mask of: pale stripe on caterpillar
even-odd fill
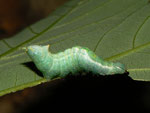
[[[86,47],[76,46],[66,50],[64,52],[60,52],[56,54],[51,54],[53,53],[49,52],[49,45],[43,46],[37,45],[27,46],[26,50],[28,54],[35,64],[38,69],[42,72],[45,78],[49,79],[53,79],[59,77],[63,78],[64,77],[68,75],[71,71],[72,75],[73,75],[80,71],[85,71],[89,72],[90,71],[94,73],[94,74],[105,75],[121,74],[125,73],[125,66],[122,64],[118,62],[116,63],[104,61],[103,59],[97,56],[96,55],[96,54],[87,48]]]

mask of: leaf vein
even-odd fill
[[[99,41],[97,43],[95,49],[94,47],[94,52],[95,52],[99,45],[102,40],[107,33],[110,32],[117,27],[125,22],[126,20],[127,19],[135,13],[144,7],[145,6],[141,7],[128,15],[123,21],[112,28],[106,32],[104,34],[102,37],[100,37]]]
[[[126,56],[128,54],[130,54],[134,52],[138,51],[147,47],[150,46],[150,42],[146,43],[142,45],[138,46],[133,49],[130,49],[121,53],[115,55],[110,57],[106,58],[106,60],[111,61],[117,58],[120,58]]]
[[[68,34],[75,31],[80,31],[80,29],[88,27],[89,25],[96,24],[104,21],[116,15],[122,13],[124,11],[132,7],[129,7],[124,10],[119,12],[119,13],[117,13],[109,17],[107,17],[101,20],[96,21],[91,23],[87,24],[81,27],[78,27],[72,30],[68,31],[61,34],[54,36],[50,39],[39,42],[35,44],[41,44],[47,42],[57,37],[65,35],[65,34]],[[135,13],[137,11],[133,12],[130,14]],[[90,32],[95,31],[95,30],[92,30]],[[143,8],[145,5],[143,7],[139,8],[140,9]],[[63,39],[63,41],[67,39]],[[56,44],[57,42],[53,44]],[[89,33],[89,32],[88,32]],[[62,40],[61,40],[62,41]],[[58,41],[59,42],[59,41]]]
[[[2,40],[5,45],[9,48],[11,49],[12,47],[4,40]]]
[[[40,33],[35,32],[31,27],[31,26],[26,27],[34,34],[38,35]]]
[[[72,19],[72,20],[62,24],[63,25],[55,26],[54,29],[59,28],[72,23],[75,21],[80,19],[81,18],[86,16],[88,14],[86,13],[91,14],[92,13],[98,9],[103,7],[103,6],[113,0],[109,0],[109,1],[102,3],[104,4],[99,5],[91,10],[89,12],[84,13],[84,14]]]
[[[144,25],[150,17],[149,15],[148,18],[147,16],[137,30],[134,36],[132,44],[134,46],[132,48],[134,49],[135,48],[135,44],[136,38],[139,32]]]
[[[75,5],[72,9],[70,9],[67,13],[63,15],[53,23],[47,28],[35,36],[34,36],[31,38],[22,43],[15,47],[11,49],[0,55],[0,58],[14,51],[19,48],[19,47],[24,45],[29,42],[35,39],[39,36],[44,33],[50,29],[56,24],[60,21],[67,15],[75,8],[79,5]]]

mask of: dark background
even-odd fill
[[[65,2],[69,0],[0,0],[0,39],[5,38],[3,37],[8,37],[13,35],[20,31],[22,29],[29,25],[34,23],[39,20],[47,16],[52,12],[58,7],[62,5],[63,5],[64,1]]]

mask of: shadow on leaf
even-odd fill
[[[28,68],[33,71],[38,75],[42,77],[43,77],[43,76],[42,72],[40,72],[32,61],[30,62],[22,63],[22,65],[26,66]]]

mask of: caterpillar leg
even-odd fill
[[[58,72],[54,71],[50,73],[48,72],[49,73],[45,72],[47,73],[43,73],[44,77],[47,79],[51,80],[57,77],[58,77]]]

